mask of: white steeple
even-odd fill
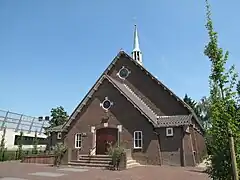
[[[134,44],[132,54],[132,58],[140,64],[143,65],[142,62],[143,64],[142,59],[142,53],[139,47],[139,41],[137,29],[137,27],[135,24],[134,35]]]

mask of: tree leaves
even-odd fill
[[[183,101],[189,105],[193,110],[198,117],[201,121],[202,124],[205,129],[209,129],[208,128],[210,125],[210,113],[209,108],[210,102],[209,98],[205,97],[204,97],[199,101],[201,102],[197,102],[190,97],[186,94],[185,93],[185,97],[184,95]]]
[[[51,117],[49,122],[50,126],[51,127],[55,127],[61,125],[62,125],[66,122],[68,118],[68,114],[67,113],[62,106],[60,106],[56,108],[52,108],[51,113]]]
[[[218,34],[214,31],[213,24],[211,17],[210,4],[209,6],[208,0],[206,0],[206,6],[207,12],[206,14],[207,18],[207,22],[206,27],[208,32],[209,38],[209,43],[205,46],[204,53],[209,59],[211,63],[211,73],[209,77],[210,83],[210,92],[209,117],[211,120],[211,127],[208,132],[208,136],[210,137],[211,141],[207,144],[210,151],[212,153],[210,158],[212,166],[208,170],[209,175],[214,179],[223,180],[231,180],[233,176],[233,172],[231,168],[231,157],[229,143],[229,132],[231,132],[235,138],[235,148],[240,150],[240,144],[238,143],[240,139],[239,124],[237,115],[237,111],[236,104],[237,106],[236,95],[237,93],[235,88],[237,84],[238,75],[233,65],[228,71],[225,67],[229,54],[227,50],[224,54],[222,47],[221,49],[218,45]],[[238,165],[240,159],[237,159]]]

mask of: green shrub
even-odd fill
[[[116,147],[110,146],[109,151],[108,149],[108,154],[110,155],[112,159],[111,161],[112,161],[111,163],[113,170],[117,169],[117,170],[119,169],[119,165],[121,160],[124,153],[124,148],[120,146],[114,146]]]
[[[19,151],[17,150],[9,150],[5,149],[2,151],[0,151],[0,161],[6,161],[17,160],[21,160],[23,156],[24,158],[24,156],[37,155],[33,153],[32,154],[32,150],[22,150],[21,155],[22,155],[20,159],[19,155]],[[38,152],[38,154],[42,154],[44,152]]]
[[[55,156],[54,163],[55,166],[59,166],[61,163],[61,161],[64,155],[67,150],[67,147],[62,143],[57,143],[53,148],[53,152]]]

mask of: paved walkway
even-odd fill
[[[120,171],[113,171],[88,168],[90,169],[82,168],[60,167],[58,168],[45,165],[31,164],[26,164],[15,162],[5,162],[0,164],[0,180],[54,180],[52,179],[61,180],[68,180],[66,179],[75,180],[160,180],[158,179],[167,180],[209,180],[206,174],[202,173],[200,169],[185,168],[175,167],[165,167],[145,166],[133,168],[128,170]]]

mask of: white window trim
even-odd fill
[[[130,75],[131,71],[127,68],[123,66],[122,67],[118,72],[117,75],[120,79],[124,80]],[[126,77],[121,77],[120,75],[120,71],[124,69],[125,69],[129,72],[128,73]]]
[[[113,106],[113,102],[108,99],[108,97],[105,97],[104,101],[100,103],[100,107],[101,107],[106,111],[107,111]],[[107,108],[104,107],[104,103],[107,101],[111,102],[110,103],[110,106]]]
[[[63,133],[59,132],[57,134],[57,139],[60,140],[62,139],[62,134]]]
[[[134,149],[142,149],[143,147],[143,135],[142,131],[134,131],[134,140],[133,138]],[[141,143],[140,147],[136,147],[135,140],[141,140]],[[136,139],[136,134],[139,133],[141,134],[141,139]]]
[[[75,136],[74,140],[75,142],[75,148],[78,149],[82,148],[82,137],[82,133],[76,133]],[[80,142],[80,147],[77,147],[77,141],[80,141],[81,143]],[[78,135],[80,135],[80,139],[77,139]]]
[[[166,128],[166,136],[168,137],[172,137],[174,134],[172,126],[171,128]],[[171,133],[168,133],[169,130],[171,130]]]

